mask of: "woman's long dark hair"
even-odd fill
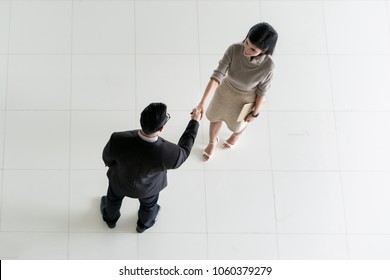
[[[269,24],[264,22],[255,25],[250,29],[245,39],[248,38],[251,43],[263,51],[262,54],[267,54],[272,55],[274,51],[278,37],[278,35],[274,28]]]

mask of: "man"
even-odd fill
[[[167,113],[167,106],[162,103],[151,103],[142,111],[140,121],[141,129],[114,133],[111,136],[103,151],[103,161],[109,168],[107,174],[109,181],[107,195],[101,198],[100,209],[104,220],[109,228],[115,228],[116,223],[120,216],[120,208],[124,197],[138,198],[140,204],[136,232],[141,233],[155,224],[160,207],[157,203],[159,196],[159,192],[167,186],[167,170],[179,168],[188,157],[193,146],[199,126],[200,114],[197,109],[193,109],[189,123],[177,145],[167,141],[158,136],[171,116]]]

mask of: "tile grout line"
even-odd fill
[[[137,120],[138,105],[137,92],[137,54],[136,33],[136,25],[137,27],[136,20],[136,0],[133,0],[132,2],[133,14],[133,25],[134,39],[133,46],[134,50],[132,54],[131,54],[134,59],[134,77],[133,75],[134,81],[134,85],[133,89],[134,93],[134,102],[135,104],[133,113],[134,115],[135,120]]]
[[[271,173],[271,177],[274,205],[274,210],[275,228],[275,232],[274,234],[276,242],[276,259],[279,260],[280,258],[279,240],[278,229],[277,215],[276,200],[275,179],[275,171],[273,167],[272,151],[271,122],[270,114],[268,110],[265,113],[267,114],[268,134],[269,149],[271,169],[270,171]],[[260,20],[262,16],[262,9],[261,0],[259,0],[259,6]]]
[[[73,77],[73,45],[74,23],[74,0],[72,0],[71,5],[71,22],[70,55],[70,82],[69,105],[69,147],[68,168],[69,166],[68,173],[68,233],[67,231],[68,243],[67,258],[70,259],[70,231],[71,209],[71,173],[72,167],[71,169],[72,149],[72,111]]]
[[[208,214],[207,207],[207,200],[206,179],[206,166],[204,161],[203,163],[203,186],[204,196],[205,218],[205,225],[206,247],[206,259],[209,259],[209,238],[207,212]],[[200,35],[200,27],[199,6],[199,0],[196,0],[197,26],[198,55],[198,59],[199,81],[199,88],[201,95],[202,93],[202,75],[201,66]],[[202,133],[201,142],[204,143],[204,139],[203,126],[202,128]],[[201,125],[201,122],[198,123]]]
[[[329,232],[282,232],[277,235],[282,235],[287,236],[291,235],[298,236],[345,236],[345,233]],[[255,232],[251,231],[239,232],[230,231],[226,232],[222,231],[209,232],[210,235],[257,235],[274,236],[276,233],[268,232]],[[78,230],[73,233],[84,234],[127,234],[140,236],[141,235],[135,232],[130,232],[125,230],[117,231],[117,232],[93,230],[89,231]],[[168,234],[189,235],[205,235],[205,232],[187,231],[180,232],[176,231],[162,231],[160,232],[149,232],[144,234],[151,235]],[[390,238],[390,233],[376,232],[352,232],[347,235],[354,236],[389,236]],[[42,232],[38,230],[17,230],[6,230],[2,232],[7,233],[34,233],[38,234]],[[57,234],[67,233],[67,230],[51,230],[44,233],[59,233]]]
[[[319,111],[309,111],[287,110],[283,111],[277,110],[268,110],[264,108],[263,113],[277,113],[282,114],[286,113],[307,114],[313,114],[336,113],[370,113],[374,114],[379,113],[390,113],[390,110],[374,110],[376,111],[370,110],[339,110],[325,111],[327,110]],[[136,115],[138,110],[127,110],[117,109],[119,110],[111,109],[71,109],[73,110],[65,109],[51,109],[53,110],[45,109],[7,109],[6,112],[70,112],[68,111],[77,112],[132,112]],[[179,113],[183,112],[187,113],[189,110],[170,110],[173,112],[179,112]],[[4,110],[0,110],[1,111],[6,111]]]
[[[348,231],[347,222],[346,210],[345,199],[345,195],[343,191],[343,184],[341,167],[340,150],[339,141],[337,133],[337,126],[335,105],[334,94],[334,86],[332,82],[332,75],[330,59],[329,48],[328,31],[327,27],[326,6],[325,0],[322,0],[322,10],[325,30],[324,30],[326,42],[326,51],[328,60],[329,82],[333,111],[333,120],[335,132],[337,154],[338,170],[338,174],[340,186],[340,191],[342,199],[343,212],[344,220],[344,227],[345,231],[346,243],[347,255],[348,259],[351,259],[351,255],[349,245]]]
[[[11,17],[12,5],[11,0],[9,2],[9,16],[8,25],[9,23],[8,30],[8,40],[7,53],[6,70],[5,85],[4,110],[3,131],[3,144],[2,146],[3,150],[1,170],[2,175],[1,179],[0,198],[0,232],[2,232],[2,220],[3,200],[4,178],[4,171],[6,147],[5,143],[6,141],[6,134],[7,114],[8,116],[7,107],[7,100],[8,88],[9,60],[10,44],[11,22]]]
[[[10,52],[0,53],[0,55],[21,56],[37,56],[46,55],[51,56],[64,55],[85,56],[128,56],[135,55],[156,56],[160,56],[164,55],[169,56],[196,56],[200,55],[211,56],[219,56],[222,54],[219,52],[207,52],[203,53],[195,52],[177,52],[173,53],[165,52],[138,52],[134,51],[134,52],[96,52],[95,53],[91,52],[72,52],[74,53],[66,52]],[[300,53],[298,52],[293,52],[289,53],[285,52],[278,52],[278,56],[327,56],[330,54],[336,56],[355,56],[359,57],[363,56],[367,57],[376,56],[390,56],[390,53],[365,53],[361,54],[351,53],[338,52],[333,53],[311,52]]]
[[[136,14],[137,8],[137,0],[133,0],[133,10],[134,38],[134,94],[135,106],[134,115],[136,120],[137,118],[138,101],[137,96],[138,96],[137,91],[138,86],[137,83],[137,56],[138,58],[137,49],[137,12]],[[137,246],[136,251],[136,259],[139,260],[140,258],[140,235],[138,234],[136,235],[137,243],[136,241]]]
[[[252,170],[244,169],[211,169],[206,171],[211,173],[216,172],[236,172],[259,173],[257,172],[266,173],[272,172],[279,173],[292,173],[290,172],[299,173],[336,173],[341,170],[286,170],[288,169],[283,170],[269,169],[270,170],[250,169]],[[39,168],[4,168],[3,171],[66,171],[70,168],[63,168],[64,169],[59,168],[55,169]],[[379,170],[374,169],[370,170],[343,170],[342,173],[384,173],[388,174],[390,171],[388,170]],[[103,171],[106,169],[94,168],[71,168],[71,171]],[[202,171],[205,169],[183,169],[180,171]]]

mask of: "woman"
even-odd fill
[[[245,128],[248,123],[254,121],[259,115],[262,106],[264,102],[264,96],[270,85],[273,75],[274,64],[271,57],[273,53],[278,37],[277,33],[272,26],[267,23],[259,23],[251,28],[243,42],[237,43],[230,46],[225,53],[217,68],[212,75],[201,100],[197,108],[203,117],[204,109],[204,104],[207,98],[215,91],[214,95],[206,112],[206,115],[210,122],[209,137],[209,143],[206,147],[203,153],[204,160],[210,160],[214,149],[219,140],[218,134],[224,121],[232,132],[232,135],[223,143],[222,148],[226,149],[232,148]]]

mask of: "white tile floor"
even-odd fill
[[[51,0],[0,0],[0,259],[390,259],[390,1],[348,1],[182,0],[131,0],[111,1]],[[228,45],[242,40],[251,26],[259,21],[268,21],[278,30],[280,37],[274,57],[277,71],[262,116],[251,125],[233,151],[218,150],[210,163],[201,162],[201,151],[207,141],[208,122],[204,120],[191,156],[181,169],[169,172],[169,187],[161,193],[162,211],[157,225],[140,236],[135,231],[137,200],[125,199],[118,227],[112,231],[101,221],[98,202],[108,187],[101,152],[112,131],[137,128],[139,112],[151,101],[167,102],[172,117],[163,134],[166,139],[177,141],[189,118],[189,110],[197,104],[210,75]],[[228,132],[225,127],[220,138],[226,139]]]

